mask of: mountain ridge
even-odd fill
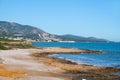
[[[78,41],[83,42],[108,42],[109,40],[99,38],[93,37],[86,37],[74,35],[70,34],[65,34],[67,35],[62,35],[63,38],[66,38],[70,40],[76,41],[80,42]]]
[[[23,39],[28,39],[42,41],[46,41],[51,40],[55,41],[60,40],[58,37],[48,33],[40,29],[33,26],[27,25],[23,25],[13,22],[15,23],[12,22],[0,21],[0,37],[11,37],[11,38],[15,37],[15,34],[19,34],[19,35],[23,36]]]
[[[57,41],[55,42],[59,41],[57,42],[62,41],[70,41],[85,42],[106,42],[109,40],[94,38],[96,37],[88,37],[88,38],[80,36],[72,35],[68,34],[70,35],[57,35],[51,34],[47,32],[46,32],[43,30],[39,28],[29,25],[23,25],[15,22],[1,21],[0,22],[0,37],[6,38],[4,37],[16,39],[19,38],[17,39],[27,40],[42,41]]]

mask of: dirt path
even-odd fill
[[[33,51],[35,51],[35,49],[18,49],[16,50],[0,50],[0,57],[3,61],[3,64],[2,64],[6,69],[11,70],[18,71],[22,71],[26,73],[24,74],[23,74],[18,77],[11,78],[3,76],[0,76],[0,80],[64,80],[64,78],[62,76],[62,70],[58,68],[51,66],[50,66],[43,64],[42,60],[41,62],[38,62],[32,57],[28,55]]]

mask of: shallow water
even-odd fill
[[[106,66],[115,67],[119,67],[120,69],[120,43],[102,43],[88,42],[90,43],[84,42],[77,42],[73,43],[61,42],[63,43],[59,42],[36,42],[32,43],[32,44],[39,47],[58,47],[69,48],[84,49],[100,50],[102,50],[105,52],[102,54],[87,54],[89,53],[81,54],[54,54],[49,56],[53,57],[67,59],[78,63],[81,64],[88,64],[96,66]]]
[[[117,72],[114,74],[120,76],[120,72]]]

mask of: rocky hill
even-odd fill
[[[18,40],[27,40],[42,41],[70,41],[85,42],[105,42],[109,40],[94,38],[96,37],[87,37],[89,38],[83,37],[72,35],[62,35],[60,36],[51,34],[44,31],[40,29],[33,26],[28,25],[24,25],[12,22],[2,21],[0,21],[0,37],[5,38],[13,39]]]
[[[27,40],[25,39],[29,40],[44,41],[58,41],[63,40],[55,35],[50,34],[42,30],[32,26],[26,25],[22,25],[17,23],[2,21],[0,21],[0,37],[4,37],[20,39]]]

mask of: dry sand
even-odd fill
[[[0,66],[4,67],[7,70],[1,70],[0,71],[0,80],[64,80],[64,77],[62,75],[62,70],[58,68],[51,66],[49,66],[42,63],[44,62],[37,62],[33,57],[29,56],[30,53],[35,51],[38,49],[17,49],[15,50],[0,50],[0,57],[2,60],[2,64],[0,64]],[[24,72],[19,74],[16,73],[15,72]],[[5,73],[5,74],[1,73],[4,71]],[[10,76],[5,76],[7,75],[12,75]],[[12,74],[13,72],[14,71],[14,74]],[[5,71],[6,71],[8,72],[6,73]]]

